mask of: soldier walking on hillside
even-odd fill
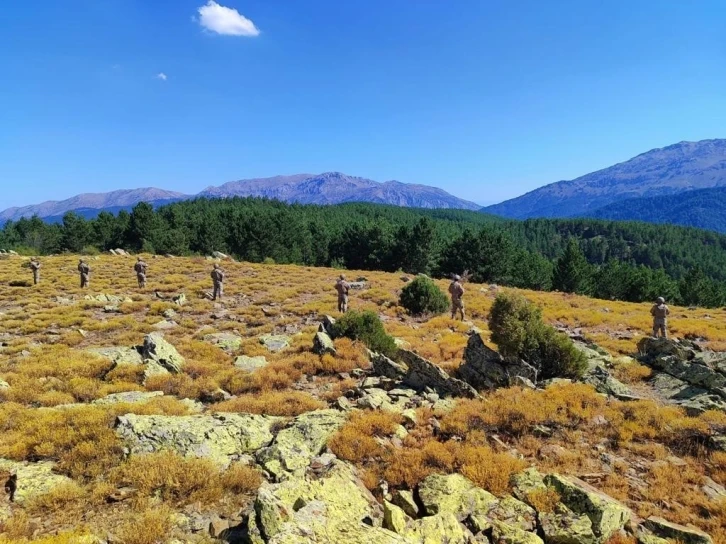
[[[345,276],[341,274],[335,285],[336,290],[338,295],[338,311],[342,313],[347,312],[348,306],[348,297],[350,286],[346,281]]]
[[[136,272],[139,288],[146,288],[146,276],[148,264],[140,257],[138,257],[137,261],[134,267],[134,271]]]
[[[453,320],[455,318],[457,311],[460,313],[462,322],[465,320],[465,312],[462,298],[465,292],[461,282],[461,276],[455,274],[448,290],[450,294],[452,307],[451,315]]]
[[[663,297],[658,297],[650,312],[654,319],[653,322],[653,337],[658,338],[658,332],[660,331],[663,338],[668,338],[667,327],[667,317],[669,314],[669,309]]]
[[[80,282],[81,288],[87,288],[89,283],[90,273],[90,266],[82,259],[79,260],[78,270],[80,274]]]
[[[40,270],[41,266],[42,266],[37,257],[33,257],[30,261],[30,268],[32,269],[34,285],[36,285],[39,283],[40,275]]]
[[[222,299],[223,293],[223,284],[225,275],[219,264],[215,263],[213,269],[211,273],[211,277],[213,281],[213,295],[212,300]]]

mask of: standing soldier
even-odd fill
[[[30,262],[30,267],[32,271],[33,275],[34,285],[38,285],[40,277],[39,279],[40,270],[41,266],[42,266],[37,257],[33,257]]]
[[[212,300],[222,299],[223,293],[223,284],[225,275],[219,264],[215,263],[213,269],[211,273],[211,277],[213,281],[213,295]]]
[[[345,275],[341,274],[335,285],[336,290],[338,295],[338,311],[342,313],[347,312],[348,306],[348,294],[350,289],[350,285],[345,281]]]
[[[650,312],[653,317],[653,337],[658,338],[658,332],[660,331],[663,338],[667,338],[667,317],[669,314],[669,309],[663,297],[658,297]]]
[[[461,282],[461,276],[455,274],[448,290],[450,292],[452,308],[451,316],[453,320],[456,315],[457,311],[459,311],[463,322],[465,319],[465,315],[464,306],[462,298],[465,292]]]
[[[82,259],[79,260],[78,270],[80,274],[80,282],[81,288],[87,288],[89,283],[90,272],[90,268],[88,264]]]
[[[134,267],[137,277],[139,288],[146,288],[146,283],[147,263],[140,257],[138,257],[137,262]]]

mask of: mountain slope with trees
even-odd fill
[[[143,203],[115,215],[104,212],[91,221],[69,211],[60,224],[49,224],[36,217],[7,223],[0,232],[0,247],[17,249],[25,253],[91,252],[121,247],[136,251],[164,254],[207,254],[218,250],[251,262],[272,261],[282,263],[433,274],[441,277],[469,270],[474,281],[545,290],[555,289],[591,295],[605,299],[643,301],[664,295],[669,301],[715,307],[726,303],[726,236],[693,228],[585,219],[509,221],[484,214],[462,210],[411,209],[360,203],[331,206],[298,205],[256,198],[232,198],[178,202],[155,210],[151,205]]]

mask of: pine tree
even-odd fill
[[[576,239],[570,238],[563,254],[558,260],[555,267],[553,279],[553,288],[563,292],[585,294],[589,292],[592,278],[592,270]]]

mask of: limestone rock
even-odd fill
[[[103,405],[107,405],[121,403],[141,403],[146,402],[154,398],[159,397],[165,394],[161,391],[148,392],[144,391],[129,391],[127,392],[123,392],[111,394],[99,399],[93,401],[93,404]]]
[[[269,472],[278,479],[282,480],[290,476],[302,473],[309,464],[312,458],[320,454],[325,446],[329,437],[339,429],[345,422],[347,418],[346,414],[337,410],[329,409],[309,412],[296,417],[290,426],[279,432],[271,445],[258,452],[257,457],[258,462]]]
[[[145,360],[154,362],[168,371],[175,374],[180,372],[185,364],[185,360],[171,344],[165,340],[163,336],[159,333],[151,333],[145,337],[141,352],[142,358]]]
[[[204,338],[205,341],[212,343],[224,350],[230,352],[234,352],[240,349],[243,339],[243,338],[233,333],[224,332],[206,335]]]
[[[422,390],[428,387],[436,391],[443,396],[465,397],[470,398],[477,398],[478,394],[474,388],[467,383],[448,375],[443,369],[413,352],[408,350],[403,349],[399,351],[402,361],[407,365],[408,369],[407,373],[404,379],[404,383],[418,390]]]
[[[260,337],[260,342],[271,352],[277,352],[281,351],[289,346],[290,338],[289,336],[281,335],[276,335],[268,334]]]
[[[622,529],[632,516],[630,510],[619,502],[596,489],[585,482],[573,477],[565,477],[554,474],[545,477],[545,483],[555,488],[560,495],[563,503],[576,514],[585,514],[591,520],[593,533],[601,541],[606,541],[616,532]]]
[[[17,485],[14,497],[14,502],[21,505],[37,497],[47,493],[60,486],[73,483],[71,479],[65,476],[54,473],[54,463],[45,461],[34,463],[12,461],[0,458],[0,472],[17,475]]]
[[[246,454],[251,454],[268,445],[274,439],[272,428],[282,420],[278,417],[243,414],[225,414],[220,413],[211,415],[171,416],[126,414],[117,418],[116,433],[123,441],[127,452],[137,454],[157,452],[166,449],[170,449],[186,457],[208,458],[218,464],[224,466]]]
[[[673,539],[684,544],[713,544],[711,537],[707,534],[695,528],[680,525],[669,522],[661,518],[653,516],[649,518],[643,523],[644,527],[651,531],[655,535],[662,538]]]
[[[459,376],[474,387],[481,388],[508,387],[515,377],[519,376],[533,383],[537,383],[537,371],[534,367],[523,361],[514,359],[505,359],[500,354],[486,346],[480,334],[475,333],[470,335],[464,355],[464,362],[458,369]]]
[[[314,353],[321,355],[327,354],[336,355],[336,350],[333,341],[327,333],[323,332],[319,332],[315,334],[313,348]]]
[[[253,357],[245,356],[240,356],[236,358],[234,365],[235,367],[247,372],[253,372],[268,365],[268,362],[264,356],[257,356]]]

